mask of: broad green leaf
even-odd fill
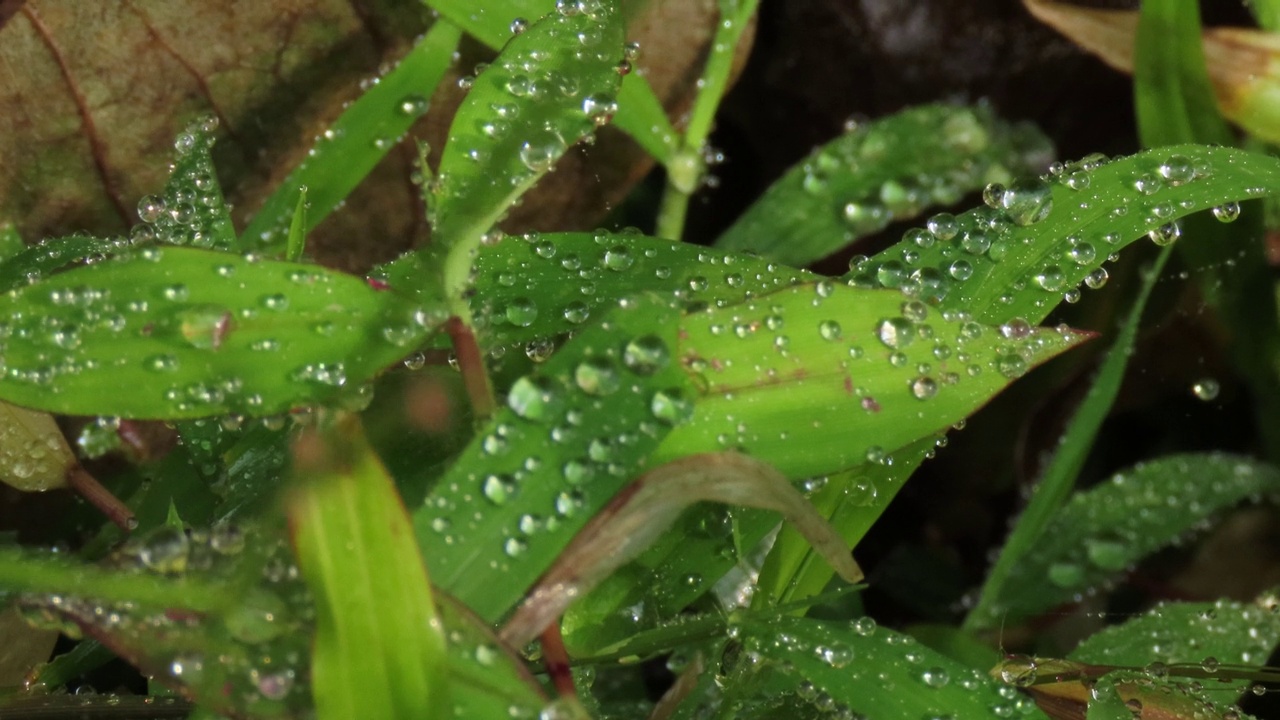
[[[429,99],[451,64],[460,34],[458,27],[447,21],[437,21],[391,71],[378,78],[322,135],[304,161],[289,174],[245,228],[241,243],[245,249],[282,250],[290,233],[290,222],[304,189],[308,208],[302,231],[304,236],[323,221],[351,192],[421,116],[427,112]]]
[[[1140,291],[1131,306],[1129,315],[1081,404],[1077,409],[1025,508],[1019,517],[985,581],[976,605],[969,615],[975,619],[987,616],[986,606],[1000,596],[1002,588],[1019,559],[1044,542],[1053,542],[1052,536],[1046,536],[1045,531],[1071,493],[1093,447],[1098,434],[1120,390],[1128,360],[1132,353],[1146,303],[1172,249],[1167,246],[1158,256],[1153,267],[1147,271]]]
[[[6,318],[3,335],[5,372],[0,384],[0,397],[16,404],[62,413],[143,418],[187,418],[230,413],[259,415],[283,412],[295,406],[349,399],[355,391],[420,342],[434,326],[432,314],[393,292],[376,290],[360,279],[311,265],[267,261],[190,248],[153,248],[66,272],[0,297],[0,314]]]
[[[710,718],[808,716],[819,711],[852,714],[873,718],[918,718],[951,717],[971,719],[1011,717],[1044,718],[1029,698],[975,670],[964,666],[916,642],[912,637],[875,625],[868,617],[843,624],[796,618],[782,617],[770,620],[747,618],[738,625],[741,652],[724,662],[734,669],[718,682],[723,686],[724,704]],[[781,714],[776,711],[778,700],[785,699],[792,713]],[[770,698],[769,692],[781,691],[791,698]]]
[[[1099,631],[1084,641],[1067,656],[1075,662],[1143,668],[1161,662],[1171,677],[1189,677],[1199,679],[1206,684],[1225,682],[1242,691],[1249,682],[1238,677],[1214,679],[1217,671],[1265,663],[1280,639],[1280,616],[1271,608],[1258,604],[1221,600],[1211,603],[1163,603],[1140,616]]]
[[[302,575],[316,598],[316,633],[312,653],[312,684],[317,718],[321,720],[359,717],[445,718],[446,663],[444,642],[423,561],[413,536],[410,520],[391,480],[367,440],[356,416],[338,418],[332,427],[300,436],[294,443],[293,484],[285,502],[291,537]]]
[[[505,238],[494,245],[481,247],[475,263],[475,294],[469,302],[483,342],[490,347],[547,339],[582,328],[623,297],[642,291],[652,291],[678,299],[691,309],[735,303],[785,287],[801,280],[818,280],[818,276],[743,254],[725,252],[657,238],[600,232],[596,233],[547,233]]]
[[[612,3],[593,3],[589,7],[563,2],[556,9],[510,40],[492,64],[479,74],[453,120],[439,166],[433,205],[433,242],[424,252],[443,265],[444,291],[451,300],[459,297],[468,285],[473,252],[482,238],[526,190],[551,168],[570,146],[591,134],[612,115],[620,81],[617,68],[623,53],[623,23]]]
[[[511,386],[504,408],[478,434],[414,514],[415,527],[434,582],[491,623],[512,608],[578,530],[628,482],[649,465],[648,457],[672,428],[688,418],[695,392],[677,357],[678,310],[659,298],[644,295],[604,314],[601,322],[586,328],[561,351]],[[503,583],[493,584],[494,573],[502,574]]]
[[[512,36],[512,27],[516,20],[536,18],[553,11],[557,4],[551,0],[429,0],[428,4],[445,18],[494,50],[502,48]],[[614,125],[628,134],[658,161],[665,164],[670,158],[677,133],[652,89],[642,76],[632,73],[623,79],[618,96],[618,111],[613,121]]]
[[[1086,720],[1133,720],[1134,714],[1121,695],[1117,687],[1117,678],[1111,673],[1099,680],[1095,691],[1087,706]]]
[[[1029,183],[987,193],[993,205],[970,210],[925,238],[914,234],[857,267],[848,278],[858,285],[899,287],[923,299],[938,298],[942,309],[967,312],[979,322],[1002,323],[1017,317],[1037,323],[1083,282],[1092,287],[1106,281],[1104,263],[1109,255],[1150,233],[1162,243],[1174,241],[1181,232],[1176,220],[1197,211],[1216,208],[1216,215],[1226,222],[1238,216],[1238,201],[1267,195],[1280,181],[1280,159],[1228,148],[1182,145],[1147,151],[1108,162],[1099,156],[1068,165],[1048,181]]]
[[[1032,127],[1001,122],[986,106],[924,105],[859,126],[821,147],[775,182],[716,242],[717,247],[728,250],[751,250],[777,261],[801,267],[827,256],[863,236],[882,230],[892,221],[910,219],[932,205],[949,205],[990,182],[1005,182],[1029,174],[1048,159],[1049,142]]]
[[[947,315],[894,291],[851,288],[829,280],[792,286],[744,303],[687,315],[682,322],[677,357],[691,375],[700,393],[692,419],[669,437],[655,455],[656,462],[731,446],[769,463],[795,480],[872,462],[920,438],[939,432],[967,416],[1003,387],[1039,363],[1079,343],[1085,336],[1018,324],[995,328]]]
[[[1014,622],[1067,601],[1075,595],[1113,580],[1136,562],[1191,531],[1208,515],[1255,496],[1280,491],[1280,470],[1245,458],[1216,454],[1175,455],[1137,465],[1100,486],[1075,494],[1051,521],[1042,536],[1054,538],[1054,543],[1040,542],[1015,565],[1000,593],[987,603],[983,612],[971,614],[971,627],[993,627],[1005,621]]]
[[[1219,112],[1206,67],[1202,42],[1198,0],[1145,0],[1141,3],[1136,36],[1134,77],[1135,106],[1140,136],[1145,145],[1152,147],[1192,141],[1230,145],[1235,139]]]

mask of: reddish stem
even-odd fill
[[[570,668],[570,662],[562,637],[559,622],[550,624],[540,637],[544,666],[559,696],[576,697],[576,691]]]
[[[445,326],[452,342],[462,376],[465,388],[477,418],[482,420],[491,417],[495,410],[495,405],[492,388],[483,360],[483,356],[473,332],[458,316],[449,318]]]
[[[132,531],[137,525],[137,521],[129,507],[116,497],[81,466],[77,464],[69,468],[66,474],[67,486],[101,511],[116,525],[126,532]]]

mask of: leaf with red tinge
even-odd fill
[[[502,629],[501,638],[515,647],[523,647],[556,619],[574,600],[590,591],[599,581],[649,547],[658,537],[667,532],[678,516],[691,505],[705,500],[777,511],[798,530],[847,582],[859,582],[864,576],[839,536],[782,474],[766,464],[737,452],[692,455],[648,471],[611,500],[575,537]]]
[[[389,476],[365,438],[356,415],[339,418],[332,427],[303,434],[294,444],[294,486],[286,500],[290,531],[302,573],[316,598],[317,627],[312,659],[313,688],[317,717],[323,720],[343,718],[435,718],[445,716],[448,705],[441,701],[445,688],[446,662],[444,640],[426,573],[409,518]]]

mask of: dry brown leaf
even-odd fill
[[[313,140],[359,93],[359,81],[395,63],[425,26],[421,4],[388,0],[293,0],[206,2],[195,0],[125,0],[103,3],[74,0],[32,0],[0,4],[0,219],[11,220],[27,240],[84,230],[99,234],[122,233],[135,222],[137,199],[163,186],[175,137],[192,118],[211,112],[222,121],[215,159],[239,228],[302,157]],[[324,263],[357,270],[388,258],[426,235],[416,189],[409,181],[414,153],[407,143],[389,154],[340,211],[318,228],[309,245]],[[507,229],[576,229],[594,225],[648,169],[650,160],[622,133],[606,132],[595,146],[570,156],[510,217]],[[638,64],[668,107],[680,112],[689,102],[716,20],[715,0],[653,0],[633,3],[632,37],[646,49]],[[433,99],[431,112],[408,134],[440,147],[461,94],[453,77],[446,80]],[[491,51],[465,44],[460,72],[492,56]]]

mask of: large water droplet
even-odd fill
[[[669,359],[669,351],[665,342],[656,335],[645,335],[633,339],[625,346],[623,356],[624,365],[634,373],[645,376],[651,375],[665,367]]]
[[[544,421],[560,411],[562,402],[561,392],[552,379],[543,377],[525,376],[517,380],[512,386],[508,396],[508,406],[520,417],[534,421]]]
[[[528,327],[537,319],[538,309],[536,304],[532,299],[521,297],[512,300],[505,310],[505,316],[508,322],[518,327]]]
[[[575,370],[574,378],[578,387],[589,394],[601,396],[613,393],[621,386],[621,379],[613,362],[605,358],[596,357],[588,359],[579,364]]]
[[[914,340],[915,330],[911,322],[901,317],[883,319],[877,324],[876,331],[877,336],[887,348],[898,349],[906,347]]]
[[[695,404],[687,398],[683,390],[676,388],[657,391],[651,400],[651,410],[655,418],[669,425],[677,425],[692,416]]]

